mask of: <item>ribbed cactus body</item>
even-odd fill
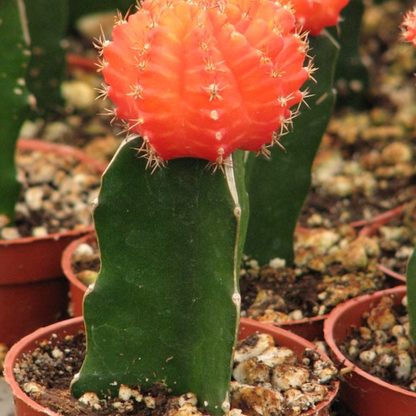
[[[239,318],[238,276],[247,215],[242,167],[242,154],[237,154],[233,169],[227,167],[224,174],[219,169],[214,173],[206,169],[206,160],[186,158],[171,161],[167,168],[157,170],[152,174],[145,169],[146,161],[137,157],[135,147],[140,146],[140,140],[136,139],[122,146],[104,174],[97,207],[94,212],[94,220],[101,252],[102,267],[93,291],[87,294],[84,300],[84,313],[87,335],[88,352],[78,380],[73,384],[73,393],[77,397],[87,391],[96,391],[100,396],[110,393],[117,395],[120,384],[139,385],[144,389],[156,382],[162,383],[175,393],[182,394],[191,391],[198,395],[200,405],[217,414],[222,413],[221,406],[227,400],[232,366],[232,354]]]
[[[1,93],[0,104],[0,227],[13,221],[15,204],[20,191],[20,184],[17,178],[15,159],[16,144],[21,126],[26,118],[29,110],[29,94],[25,82],[25,76],[28,62],[30,58],[29,43],[30,42],[23,1],[0,1],[0,89]]]
[[[295,32],[295,18],[290,10],[268,0],[247,1],[243,0],[189,2],[184,0],[161,0],[156,2],[144,1],[137,12],[128,17],[128,21],[120,20],[114,28],[112,42],[103,40],[100,46],[103,72],[108,88],[108,95],[116,105],[115,116],[126,121],[130,131],[143,137],[151,152],[164,160],[182,157],[195,157],[221,163],[235,149],[256,151],[273,142],[274,133],[291,122],[290,108],[303,100],[303,94],[299,89],[308,77],[310,68],[304,65],[308,47],[305,37]]]

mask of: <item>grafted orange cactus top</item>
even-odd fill
[[[115,24],[112,42],[102,39],[98,42],[106,84],[102,95],[108,95],[117,107],[113,115],[127,122],[129,131],[143,137],[145,149],[153,161],[184,157],[197,157],[220,163],[235,149],[258,151],[277,139],[273,132],[286,129],[293,115],[289,109],[303,100],[305,93],[299,90],[312,71],[311,65],[304,62],[308,47],[305,36],[295,33],[295,21],[292,11],[269,0],[213,0],[197,1],[175,0],[145,0],[127,20],[121,19]]]
[[[298,26],[309,32],[313,36],[319,35],[325,27],[336,26],[340,20],[340,12],[349,2],[349,0],[282,0],[283,4],[291,5],[293,7]]]
[[[412,43],[416,48],[416,6],[410,11],[408,11],[404,17],[403,21],[401,26],[403,39],[407,41]]]

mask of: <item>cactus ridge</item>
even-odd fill
[[[237,149],[259,151],[276,142],[281,133],[288,129],[297,111],[290,108],[304,101],[307,92],[300,91],[301,86],[310,76],[313,71],[311,63],[305,64],[308,47],[306,35],[295,32],[295,19],[291,11],[267,0],[246,1],[240,0],[195,2],[163,0],[157,2],[145,1],[138,7],[138,11],[127,18],[120,15],[113,31],[113,41],[108,41],[103,34],[94,42],[99,52],[99,67],[103,72],[106,83],[99,90],[100,96],[111,98],[117,109],[107,111],[113,120],[117,118],[123,120],[128,131],[144,138],[143,149],[155,163],[181,157],[197,157],[222,165],[230,153]]]

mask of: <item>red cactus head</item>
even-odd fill
[[[290,108],[303,100],[305,93],[299,90],[312,71],[311,64],[304,65],[308,46],[305,37],[295,32],[295,18],[290,10],[268,0],[145,0],[127,20],[119,19],[114,28],[112,41],[99,40],[102,69],[107,85],[104,91],[116,105],[114,116],[125,121],[130,133],[140,135],[144,140],[144,149],[148,152],[151,161],[161,161],[183,157],[194,157],[220,163],[235,149],[258,151],[276,140],[275,131],[285,130],[293,115]]]
[[[302,29],[308,31],[311,35],[316,36],[320,34],[325,27],[334,26],[338,24],[340,20],[340,11],[348,4],[349,0],[282,0],[282,3],[293,7],[297,23]]]
[[[407,41],[412,43],[416,48],[416,5],[412,11],[408,11],[404,17],[403,21],[401,25],[402,35],[403,39]]]

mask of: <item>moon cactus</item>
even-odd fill
[[[91,391],[101,396],[117,394],[120,385],[148,387],[160,382],[174,394],[195,393],[202,407],[214,414],[221,414],[230,408],[229,395],[233,353],[237,336],[240,309],[239,270],[246,231],[248,213],[243,153],[237,149],[268,153],[267,147],[278,141],[280,134],[287,130],[299,106],[308,93],[299,89],[314,70],[307,56],[308,45],[306,36],[296,31],[295,19],[291,10],[269,0],[190,1],[178,0],[144,0],[136,13],[124,18],[119,15],[114,28],[112,42],[102,38],[96,40],[105,81],[99,95],[111,98],[116,107],[108,112],[113,118],[122,120],[128,134],[105,172],[94,214],[94,222],[101,253],[102,266],[95,285],[84,298],[84,314],[87,337],[87,355],[80,373],[73,381],[72,392],[78,398]],[[212,172],[206,171],[206,159],[222,169]],[[138,158],[134,149],[139,149],[148,159]],[[170,165],[165,169],[154,169],[167,161]]]
[[[335,26],[339,23],[341,10],[348,4],[349,0],[322,0],[318,1],[304,0],[289,0],[291,1],[284,0],[283,3],[293,7],[298,26],[307,31],[312,35],[315,36],[319,35],[325,27]]]
[[[416,48],[416,7],[414,7],[414,9],[410,11],[408,11],[404,17],[401,27],[402,31],[402,35],[403,39],[407,41],[412,43]]]
[[[289,108],[301,103],[306,93],[298,90],[313,71],[311,63],[304,65],[308,47],[306,36],[295,30],[295,18],[291,9],[267,0],[249,1],[245,0],[213,1],[160,0],[143,2],[127,20],[120,17],[114,28],[112,42],[101,38],[97,43],[101,56],[101,65],[106,83],[101,93],[109,96],[117,108],[109,114],[125,121],[127,130],[142,137],[144,141],[143,148],[152,163],[158,164],[174,158],[187,157],[201,158],[221,164],[236,149],[266,152],[265,148],[277,141],[280,133],[286,131],[297,111]]]

